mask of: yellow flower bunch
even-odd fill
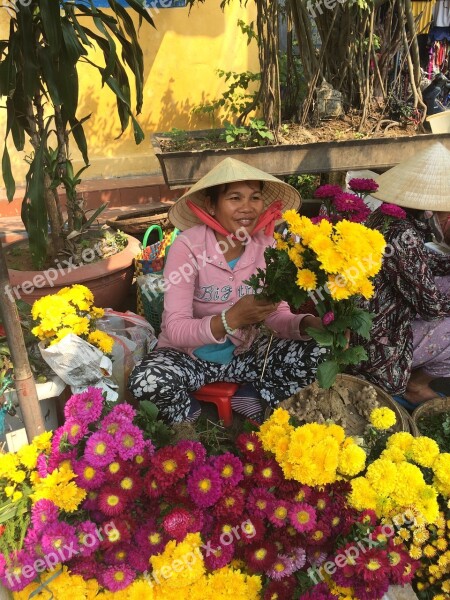
[[[95,329],[96,320],[104,315],[103,309],[93,306],[94,298],[92,292],[85,286],[76,284],[62,289],[55,294],[45,296],[35,301],[32,308],[32,317],[38,324],[32,329],[32,333],[42,341],[50,345],[57,343],[70,333],[75,334],[98,348],[103,352],[107,354],[111,352],[114,342],[113,338],[104,332]]]
[[[367,299],[373,296],[373,287],[371,280],[381,268],[382,258],[386,243],[382,234],[361,224],[343,220],[334,225],[325,219],[316,224],[305,216],[301,216],[294,210],[289,210],[282,214],[288,225],[288,235],[277,239],[277,248],[286,251],[297,268],[297,283],[298,287],[309,292],[325,286],[334,300],[340,301],[359,294]]]
[[[369,420],[372,425],[377,429],[383,430],[388,429],[393,426],[396,422],[396,417],[395,412],[390,409],[386,407],[381,407],[375,409],[371,412]]]
[[[450,453],[439,453],[439,448],[435,441],[424,436],[415,438],[407,432],[398,432],[388,438],[385,449],[377,460],[370,464],[365,475],[352,480],[351,504],[359,510],[374,509],[379,517],[387,517],[392,514],[399,514],[409,507],[414,506],[427,523],[434,523],[439,513],[438,494],[450,497]],[[420,466],[432,469],[434,477],[432,485],[427,484]]]
[[[265,450],[272,452],[283,471],[286,478],[295,480],[310,486],[324,485],[335,481],[341,477],[351,477],[362,471],[365,466],[366,455],[363,449],[357,445],[351,437],[346,437],[344,429],[338,425],[313,423],[294,428],[289,422],[289,414],[285,409],[280,408],[275,410],[269,419],[262,424],[258,434]]]
[[[50,500],[58,507],[66,512],[71,512],[75,511],[86,496],[86,490],[77,486],[74,480],[77,476],[72,470],[69,464],[61,464],[59,468],[53,470],[50,474],[43,478],[37,478],[34,482],[33,492],[30,496],[34,503],[42,499]]]

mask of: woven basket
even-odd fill
[[[421,435],[418,424],[419,419],[423,416],[429,414],[438,414],[446,412],[450,412],[450,397],[440,397],[429,400],[420,405],[413,411],[412,415],[412,419],[413,425],[416,431],[416,435]]]
[[[396,423],[392,428],[393,432],[403,431],[410,432],[409,420],[406,414],[396,402],[392,399],[390,395],[377,386],[357,377],[345,374],[339,374],[333,388],[339,390],[347,390],[350,398],[352,393],[370,385],[374,388],[377,394],[377,401],[379,405],[387,407],[394,411],[396,418]],[[346,423],[345,430],[347,435],[359,436],[363,434],[368,422],[364,417],[359,414],[354,406],[350,403],[345,408],[345,417]],[[279,406],[289,409],[293,402],[293,397],[281,402]],[[307,386],[306,391],[311,386]]]

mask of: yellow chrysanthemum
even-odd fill
[[[297,273],[296,283],[298,287],[307,291],[312,291],[316,289],[317,285],[317,277],[315,273],[309,269],[300,269]]]
[[[373,410],[370,415],[370,421],[373,426],[377,429],[383,430],[388,429],[393,426],[396,422],[396,417],[395,412],[390,409],[386,407],[381,407]]]
[[[338,471],[343,475],[350,477],[354,476],[361,472],[365,466],[366,454],[364,450],[359,446],[355,444],[351,444],[345,448],[340,452],[338,466]]]
[[[114,339],[106,333],[99,330],[95,330],[89,334],[87,340],[92,344],[97,347],[103,352],[107,354],[111,353],[114,343]]]
[[[328,278],[327,287],[332,298],[338,301],[347,299],[351,297],[353,293],[348,286],[348,282],[345,277],[339,275],[333,276],[333,275]]]
[[[439,454],[439,447],[435,440],[425,436],[421,436],[414,439],[412,444],[407,454],[410,459],[419,465],[425,467],[431,467]]]

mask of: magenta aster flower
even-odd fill
[[[308,548],[307,556],[307,560],[310,565],[315,566],[319,566],[325,562],[328,558],[328,554],[319,548]]]
[[[100,537],[101,533],[94,522],[87,520],[77,525],[76,530],[78,541],[82,555],[86,557],[91,555],[100,547]]]
[[[340,212],[351,213],[355,213],[360,211],[366,206],[364,202],[360,197],[356,195],[351,193],[342,192],[336,196],[333,201],[333,204],[336,210]]]
[[[206,450],[204,446],[200,442],[189,440],[182,440],[177,443],[177,448],[186,454],[188,460],[191,467],[200,465],[205,463],[206,457]]]
[[[63,431],[67,438],[68,443],[72,445],[76,445],[88,432],[88,428],[87,424],[75,418],[71,418],[67,419],[63,426]]]
[[[269,520],[274,526],[278,527],[282,527],[286,525],[289,521],[289,510],[291,506],[289,502],[279,499],[275,499],[272,503],[269,510],[267,515]]]
[[[321,223],[323,221],[333,222],[330,216],[323,214],[315,217],[313,217],[310,219],[312,223],[316,225]]]
[[[278,486],[284,478],[281,468],[274,458],[266,458],[263,462],[257,465],[254,476],[256,483],[263,487],[269,488]]]
[[[91,435],[87,442],[84,457],[88,463],[95,467],[104,467],[115,460],[116,450],[116,445],[113,437],[104,431],[97,431]]]
[[[257,573],[261,573],[266,571],[272,567],[277,557],[277,550],[274,544],[267,540],[263,540],[262,542],[249,545],[245,549],[244,554],[246,563],[251,571]]]
[[[122,513],[128,505],[126,492],[115,486],[111,485],[106,485],[100,489],[98,495],[98,504],[101,511],[108,516],[116,516]]]
[[[91,557],[77,556],[70,561],[70,572],[73,574],[81,575],[86,581],[90,579],[95,579],[97,576],[100,569],[100,565]]]
[[[119,430],[114,436],[118,453],[120,457],[124,460],[132,459],[135,455],[140,454],[144,451],[145,445],[142,430],[138,428],[138,427],[128,423],[124,423]]]
[[[153,499],[160,498],[163,492],[171,485],[171,481],[165,482],[161,482],[156,476],[154,472],[150,471],[146,475],[143,483],[145,492],[149,498]]]
[[[260,440],[254,432],[250,433],[243,433],[238,436],[236,440],[236,445],[240,452],[249,460],[258,460],[262,458],[264,454],[264,451]]]
[[[108,549],[104,554],[104,561],[106,565],[115,565],[123,563],[129,564],[129,557],[130,551],[132,546],[128,543],[122,543]]]
[[[49,525],[57,521],[58,520],[59,510],[57,506],[51,501],[47,499],[40,499],[32,506],[31,513],[31,520],[33,527],[37,532],[41,532]]]
[[[48,460],[47,469],[50,474],[54,469],[58,468],[61,463],[67,460],[73,461],[72,460],[76,459],[76,449],[68,445],[65,441],[66,436],[63,427],[59,427],[53,434],[52,438],[50,454]]]
[[[379,187],[375,180],[368,178],[353,178],[349,181],[348,186],[351,190],[355,192],[359,192],[369,194],[367,193],[375,192]]]
[[[131,423],[136,416],[136,411],[130,404],[126,403],[119,403],[114,406],[111,410],[109,414],[103,421],[109,417],[113,419],[119,419]]]
[[[98,489],[104,483],[105,477],[104,470],[99,467],[95,467],[90,464],[84,459],[80,459],[79,461],[74,461],[73,468],[74,471],[78,476],[76,480],[77,485],[87,490],[91,490]]]
[[[25,550],[10,553],[8,557],[8,561],[7,565],[2,565],[2,570],[3,574],[0,577],[0,579],[6,588],[14,592],[20,591],[33,581],[37,574],[34,566],[36,557]]]
[[[409,554],[400,546],[395,546],[393,543],[391,537],[387,549],[387,554],[389,562],[389,578],[392,583],[399,585],[403,585],[403,576],[406,564],[410,562]]]
[[[289,516],[290,522],[296,530],[300,532],[305,532],[310,531],[315,528],[316,522],[316,512],[312,506],[306,503],[294,503],[291,507],[289,512]]]
[[[278,555],[271,567],[266,572],[269,577],[274,580],[277,581],[289,576],[295,571],[294,561],[289,557],[284,555]]]
[[[256,487],[252,490],[251,490],[247,498],[247,508],[250,514],[263,518],[267,517],[271,509],[272,504],[276,497],[266,489],[262,487]]]
[[[374,527],[376,525],[377,521],[377,516],[374,510],[368,509],[366,509],[357,515],[357,521],[366,525]]]
[[[48,461],[47,456],[43,453],[38,456],[37,461],[36,467],[39,475],[41,478],[45,478],[49,473],[48,468]]]
[[[329,527],[326,522],[322,520],[316,523],[315,527],[308,532],[308,543],[311,545],[316,545],[320,546],[327,542],[331,532]]]
[[[111,566],[100,573],[100,582],[106,589],[113,592],[125,589],[127,587],[134,581],[136,574],[133,570],[124,563]]]
[[[329,586],[325,583],[321,583],[316,585],[306,592],[300,596],[299,600],[336,600],[336,596],[331,593]]]
[[[152,470],[156,479],[165,487],[173,484],[178,480],[183,478],[189,472],[191,467],[187,456],[185,452],[177,446],[167,446],[158,450],[152,457],[151,462]]]
[[[229,452],[228,452],[214,458],[213,465],[218,472],[223,481],[223,483],[232,486],[236,486],[243,478],[243,466],[239,458]]]
[[[101,415],[104,403],[104,399],[102,394],[102,390],[98,388],[90,387],[87,390],[79,394],[72,395],[64,407],[64,412],[66,420],[73,418],[86,425],[97,422]]]
[[[222,481],[219,474],[216,469],[208,465],[201,465],[192,471],[188,478],[187,486],[188,492],[191,498],[196,505],[201,508],[205,508],[214,505],[222,494]]]
[[[245,520],[241,521],[241,528],[240,535],[241,539],[244,544],[249,544],[259,542],[264,538],[266,533],[266,529],[264,521],[260,518],[256,516],[252,516],[251,518],[245,518]]]
[[[97,503],[98,496],[98,492],[94,490],[90,490],[87,494],[86,498],[82,504],[82,508],[87,511],[94,511],[98,510],[98,501]]]
[[[294,563],[294,567],[296,571],[302,569],[304,566],[306,562],[306,554],[305,550],[301,547],[299,547],[293,550],[291,557]]]
[[[42,538],[42,549],[44,553],[49,554],[52,552],[57,552],[60,557],[62,562],[72,557],[74,551],[78,553],[79,545],[75,528],[67,523],[61,522],[55,522],[48,526],[43,533]]]
[[[143,552],[141,548],[136,548],[131,546],[128,553],[128,563],[132,569],[139,573],[143,573],[148,570],[149,566],[149,553]]]
[[[325,313],[322,318],[322,322],[324,326],[328,326],[330,324],[335,320],[335,316],[333,311],[329,311]]]
[[[320,198],[325,199],[334,198],[337,194],[342,193],[341,187],[337,185],[326,184],[317,188],[314,193],[314,198]]]
[[[131,468],[129,468],[122,476],[117,479],[117,485],[132,501],[139,497],[143,490],[143,483],[139,475],[136,471]]]
[[[148,552],[149,556],[159,554],[164,549],[165,545],[168,540],[166,535],[160,532],[159,528],[153,519],[149,519],[139,528],[135,535],[136,543],[136,547]]]
[[[26,535],[24,539],[24,548],[27,552],[36,556],[41,557],[45,554],[42,549],[41,539],[42,537],[42,531],[39,532],[32,528],[28,528]],[[0,578],[2,575],[1,569],[3,563],[0,563]]]
[[[100,541],[101,548],[106,550],[111,547],[125,542],[129,542],[131,538],[131,530],[129,521],[122,514],[120,519],[104,521],[99,521],[99,529],[102,533],[102,538]]]
[[[388,216],[399,219],[406,219],[406,212],[400,207],[396,205],[388,203],[382,203],[380,207],[380,212]]]
[[[230,518],[232,519],[242,514],[245,504],[245,500],[244,491],[239,487],[224,486],[222,497],[217,502],[214,507],[214,512],[217,517]]]
[[[222,568],[231,562],[234,556],[235,548],[233,543],[224,544],[222,539],[218,538],[212,538],[208,546],[208,550],[205,552],[204,561],[206,568],[212,571]]]

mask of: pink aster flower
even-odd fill
[[[178,450],[179,449],[185,453],[191,466],[198,466],[205,463],[206,457],[206,450],[204,446],[200,442],[189,440],[182,440],[177,443]]]
[[[131,568],[124,563],[114,565],[104,570],[100,575],[100,582],[106,589],[113,592],[125,589],[127,587],[134,581],[136,574]]]
[[[229,452],[228,452],[214,458],[213,463],[214,468],[217,470],[224,484],[235,486],[243,479],[243,466],[239,458]]]
[[[118,453],[120,457],[124,460],[132,459],[134,456],[143,452],[145,445],[142,430],[136,426],[126,423],[120,429],[114,436]]]
[[[161,532],[154,519],[150,519],[143,523],[143,524],[135,534],[136,546],[146,553],[150,556],[161,553],[164,548],[168,540],[167,535],[163,532]]]
[[[100,489],[98,495],[98,504],[101,511],[108,516],[116,516],[122,513],[125,509],[128,503],[127,496],[124,491],[117,487],[112,485],[106,485]]]
[[[333,204],[336,210],[340,212],[351,213],[355,213],[360,211],[366,206],[364,202],[360,197],[356,195],[351,193],[342,192],[336,196],[333,201]]]
[[[132,532],[131,531],[129,522],[124,515],[121,515],[120,519],[104,521],[99,521],[99,529],[102,533],[102,537],[100,540],[100,545],[102,549],[106,550],[111,547],[114,547],[122,543],[130,541]]]
[[[274,526],[279,527],[284,527],[289,521],[289,510],[291,505],[289,502],[279,499],[275,499],[272,503],[268,512],[268,519]]]
[[[48,460],[47,456],[43,453],[38,456],[37,461],[36,467],[39,475],[41,478],[45,478],[49,473],[48,468]]]
[[[76,459],[76,449],[67,444],[66,436],[63,427],[59,427],[53,434],[50,453],[47,464],[47,469],[50,474],[54,469],[58,468],[61,463],[67,460],[72,460]]]
[[[379,187],[375,180],[368,178],[353,178],[349,181],[348,186],[352,191],[357,192],[365,193],[366,194],[377,191]]]
[[[265,458],[265,460],[256,466],[254,478],[257,484],[264,487],[269,488],[278,486],[284,478],[281,468],[274,458]]]
[[[316,512],[314,508],[310,505],[306,503],[294,503],[289,512],[289,516],[290,522],[296,530],[300,532],[305,532],[310,531],[315,528],[316,522]]]
[[[272,504],[275,499],[274,495],[272,494],[266,489],[262,487],[254,487],[250,492],[247,498],[247,509],[251,514],[259,517],[264,518],[268,515],[271,509]]]
[[[266,534],[266,527],[264,521],[260,518],[256,516],[252,516],[251,518],[246,517],[241,523],[241,528],[240,533],[241,541],[245,544],[249,544],[262,541]]]
[[[202,509],[214,505],[222,494],[222,481],[219,474],[216,469],[208,465],[201,465],[192,471],[188,478],[187,486],[189,495],[195,504]]]
[[[97,503],[98,495],[98,491],[94,490],[90,490],[87,495],[85,500],[83,502],[82,506],[83,510],[90,511],[94,511],[98,510],[98,501]]]
[[[139,497],[143,490],[143,482],[139,474],[135,469],[129,468],[122,476],[117,479],[117,484],[118,488],[123,491],[130,500],[134,500]]]
[[[88,463],[95,467],[103,467],[114,461],[116,454],[116,445],[113,437],[104,431],[97,431],[91,435],[87,442],[84,457]]]
[[[302,569],[304,566],[306,562],[306,553],[304,549],[300,547],[298,547],[292,552],[291,557],[294,563],[294,567],[296,571]]]
[[[78,552],[79,546],[75,528],[67,523],[61,522],[55,522],[48,526],[43,533],[42,538],[42,550],[47,554],[57,552],[61,559],[61,562],[72,558],[74,552]]]
[[[36,559],[34,555],[23,549],[17,552],[10,553],[8,557],[8,561],[7,565],[3,565],[2,571],[3,573],[0,578],[5,587],[14,592],[20,591],[33,581],[37,574],[34,565]]]
[[[41,557],[45,554],[42,548],[41,540],[42,536],[42,531],[39,532],[32,528],[28,528],[24,541],[23,545],[25,550],[29,553],[36,556]],[[1,570],[1,564],[0,567],[0,576],[2,575]]]
[[[104,554],[104,563],[107,565],[115,565],[123,563],[129,564],[129,557],[130,551],[132,547],[129,543],[123,543],[109,548]]]
[[[33,527],[37,532],[41,532],[49,525],[57,521],[58,520],[59,510],[57,506],[51,501],[47,499],[40,499],[32,506],[31,513],[31,520]]]
[[[289,557],[284,555],[278,555],[271,567],[266,572],[269,577],[274,580],[277,581],[289,576],[295,571],[294,561]]]
[[[321,214],[319,215],[310,219],[312,223],[316,225],[321,223],[323,221],[333,222],[332,218],[330,216],[326,214]]]
[[[97,577],[100,567],[97,562],[91,557],[76,556],[70,563],[70,572],[73,574],[81,575],[86,581],[90,579],[94,579]]]
[[[88,490],[98,489],[105,482],[105,475],[102,468],[93,466],[84,459],[80,459],[79,461],[74,461],[73,468],[74,472],[78,475],[76,482],[78,486]]]
[[[382,203],[380,207],[380,212],[388,216],[399,219],[406,219],[406,212],[400,207],[396,205],[388,203]]]
[[[180,542],[185,538],[188,533],[193,531],[192,527],[195,520],[191,512],[183,508],[176,508],[171,511],[163,518],[162,525],[165,532],[171,537]]]
[[[87,424],[75,418],[71,418],[67,419],[63,426],[63,430],[69,444],[76,445],[88,432],[88,428]]]
[[[83,556],[90,556],[99,548],[101,532],[94,522],[87,520],[77,525],[76,532],[81,552]]]
[[[320,198],[325,199],[334,198],[337,194],[342,193],[341,187],[337,185],[326,184],[317,188],[314,193],[314,198]]]
[[[331,533],[330,528],[327,523],[321,520],[316,523],[315,527],[308,532],[308,544],[313,545],[322,546],[328,539]]]
[[[92,387],[89,387],[87,390],[79,394],[72,395],[64,407],[64,413],[66,420],[73,418],[86,425],[97,422],[101,415],[104,404],[104,400],[101,389]]]
[[[157,478],[154,472],[150,471],[146,474],[143,483],[145,492],[150,499],[160,498],[165,490],[170,487],[172,481],[161,482],[159,478]]]
[[[358,514],[357,517],[357,521],[366,525],[369,526],[375,527],[375,526],[377,522],[377,516],[374,510],[368,509],[366,509]]]
[[[309,547],[307,554],[307,560],[310,565],[316,567],[321,565],[328,559],[328,554],[322,550],[318,548],[314,549]]]
[[[266,571],[271,568],[277,557],[277,550],[274,544],[267,540],[265,540],[259,543],[252,544],[246,547],[244,553],[246,563],[251,571],[257,573],[261,573]]]
[[[328,326],[330,324],[335,320],[335,316],[333,311],[329,311],[325,313],[322,318],[322,322],[324,326]]]
[[[136,548],[131,545],[128,554],[128,563],[132,569],[139,573],[143,573],[148,570],[149,566],[149,555],[143,552],[141,548]]]
[[[224,567],[230,563],[234,556],[235,548],[233,542],[224,544],[223,538],[212,538],[207,546],[207,549],[204,556],[204,562],[207,569],[214,571]]]

